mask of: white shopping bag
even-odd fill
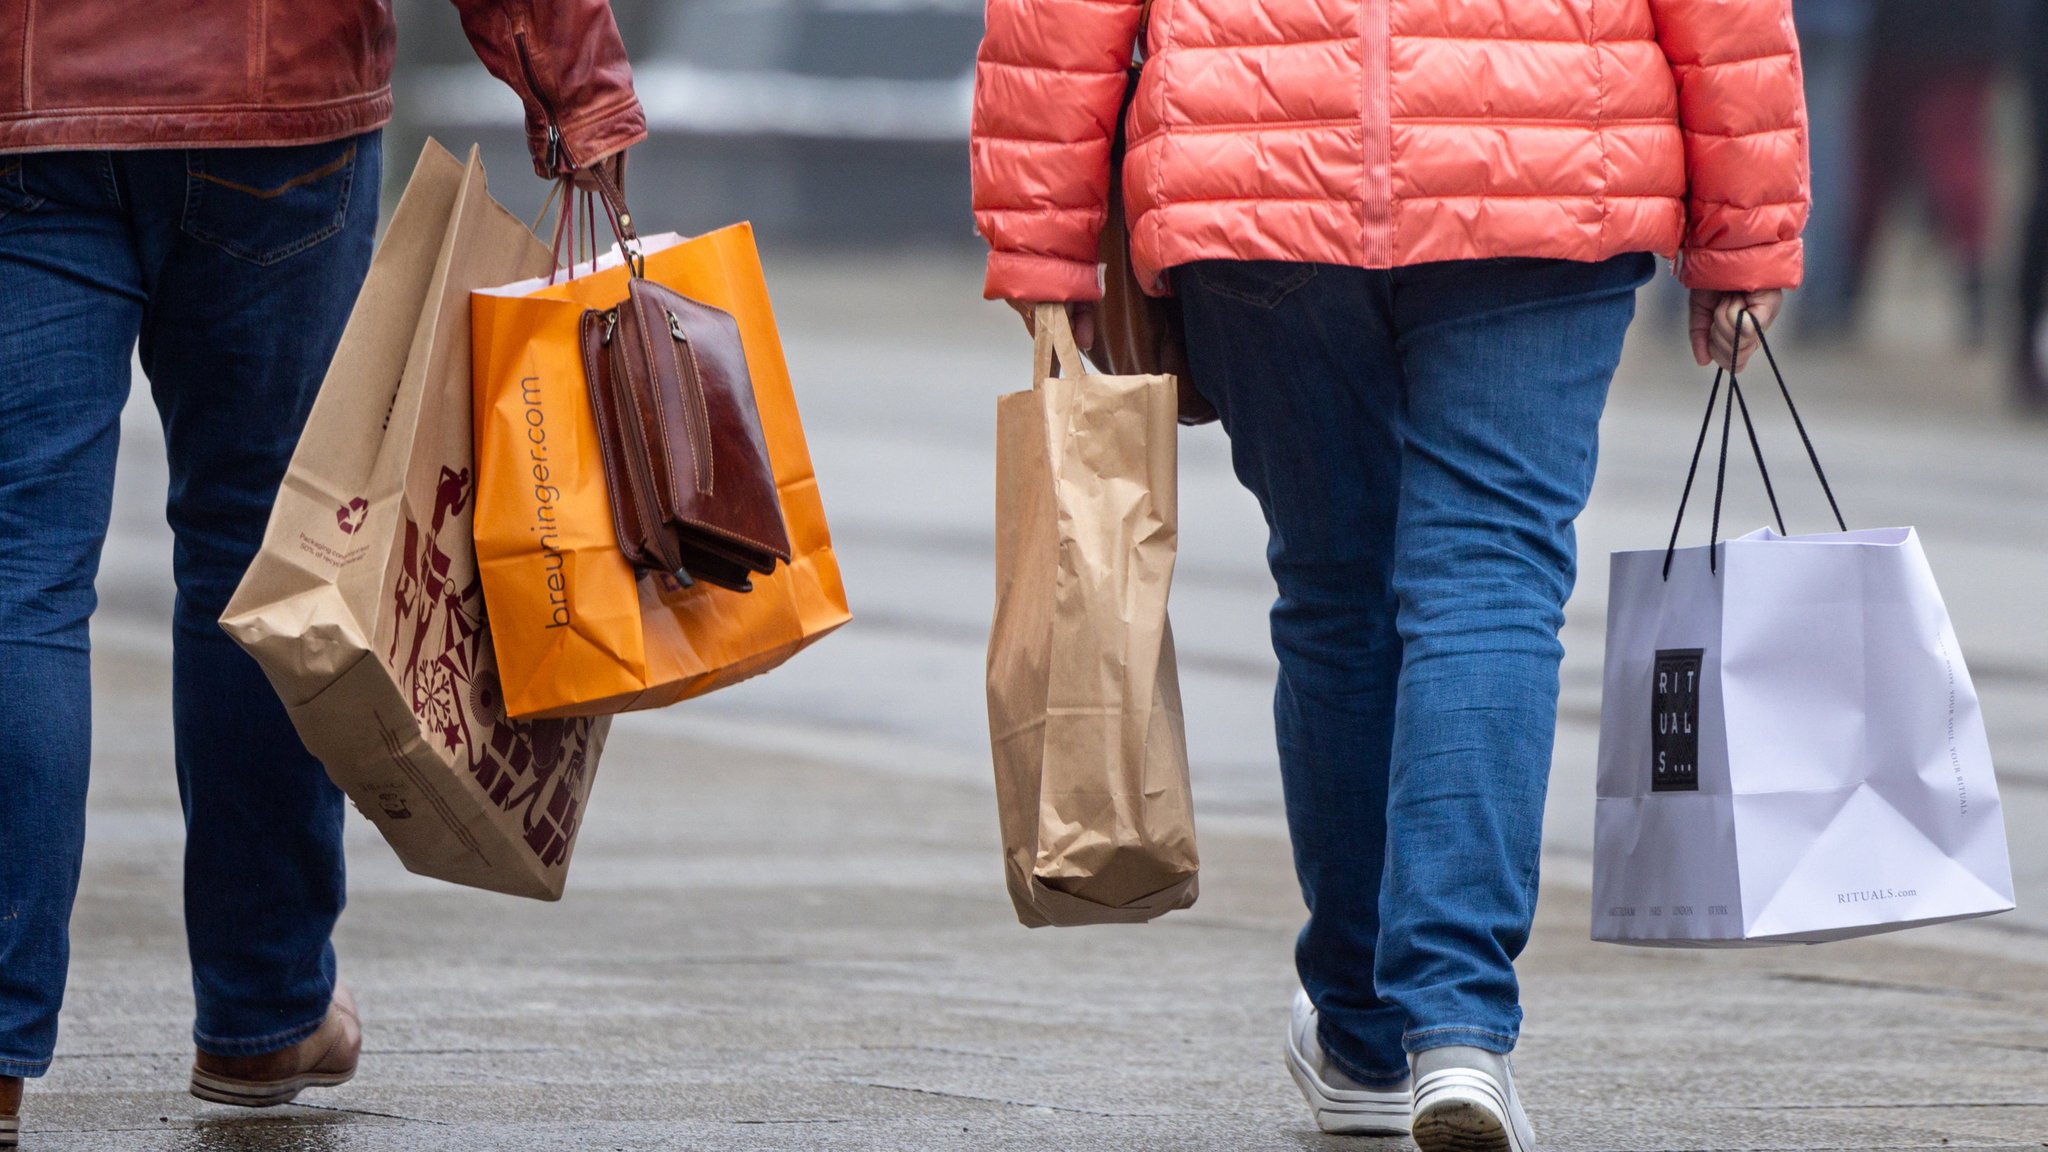
[[[1612,562],[1597,796],[1593,938],[1626,944],[1707,947],[1820,942],[2004,912],[2015,906],[2001,806],[1977,695],[1918,536],[1911,527],[1788,538],[1767,530],[1714,547],[1615,553]]]

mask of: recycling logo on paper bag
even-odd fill
[[[1698,760],[1700,705],[1700,683],[1704,653],[1702,649],[1659,650],[1655,662],[1653,688],[1652,792],[1697,792],[1699,787]]]
[[[345,534],[352,535],[362,527],[368,510],[368,502],[362,498],[358,497],[351,499],[337,508],[336,519],[340,530]]]

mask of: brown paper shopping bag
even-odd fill
[[[738,326],[793,557],[742,594],[701,581],[688,588],[665,576],[637,574],[620,552],[592,409],[579,328],[585,309],[613,307],[627,292],[628,271],[618,253],[570,279],[517,281],[473,294],[477,474],[476,545],[495,629],[508,708],[517,716],[584,716],[666,706],[771,670],[850,620],[847,600],[751,229],[742,223],[696,237],[648,236],[642,242],[646,278],[732,315]]]
[[[414,872],[515,895],[551,899],[561,894],[577,828],[606,732],[606,721],[513,721],[505,714],[471,535],[473,492],[468,291],[548,269],[550,252],[489,196],[474,149],[466,166],[429,141],[375,257],[274,508],[263,546],[223,617],[223,627],[261,663],[310,750]]]
[[[1195,902],[1198,865],[1181,706],[1167,606],[1176,548],[1177,388],[1171,376],[1087,376],[1063,307],[1047,305],[1037,313],[1035,389],[1002,397],[998,408],[997,603],[987,662],[989,714],[1008,887],[1020,921],[1030,927],[1148,920]]]

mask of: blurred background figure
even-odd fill
[[[2048,415],[2048,0],[2025,0],[2027,27],[2019,42],[2030,107],[2032,135],[2032,204],[2026,228],[2020,271],[2019,311],[2017,327],[2018,359],[2015,391],[2022,410]]]
[[[1874,15],[1874,0],[1795,0],[1794,15],[1801,46],[1810,123],[1810,151],[1813,204],[1805,238],[1805,280],[1793,303],[1797,332],[1808,341],[1836,343],[1853,335],[1856,292],[1855,246],[1858,126]]]
[[[1987,276],[1992,210],[1988,140],[1990,103],[2005,51],[2008,7],[1999,0],[1876,0],[1864,83],[1857,164],[1859,175],[1854,215],[1852,292],[1862,286],[1878,232],[1894,199],[1913,182],[1924,191],[1937,233],[1955,263],[1965,346],[1981,348],[1989,330]]]

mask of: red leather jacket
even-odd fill
[[[0,0],[0,154],[28,151],[313,143],[365,132],[389,121],[392,101],[389,84],[395,39],[389,0],[190,0],[170,5],[138,0]],[[646,124],[608,0],[454,0],[466,33],[486,67],[521,96],[537,172],[556,176],[643,139]]]

